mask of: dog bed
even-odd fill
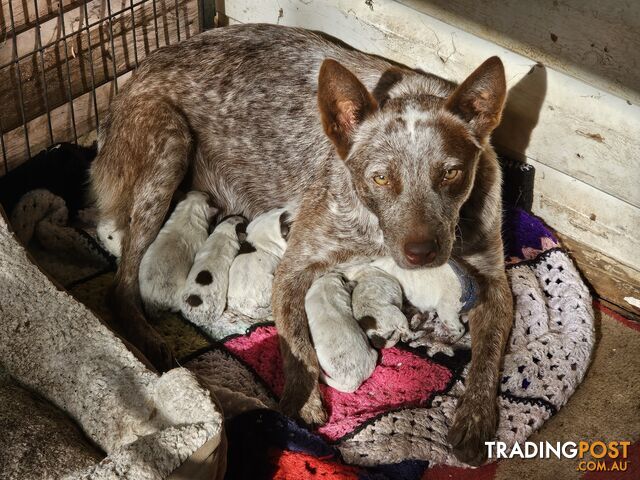
[[[188,459],[193,456],[207,458],[207,478],[220,478],[224,471],[225,451],[222,414],[211,395],[186,368],[174,369],[160,376],[148,370],[123,343],[85,307],[59,288],[34,265],[0,213],[0,318],[0,395],[3,407],[0,413],[0,477],[9,479],[80,478],[103,479],[135,478],[148,480],[165,479],[184,468],[191,468]],[[61,235],[74,231],[64,227],[60,208],[56,208],[49,226],[39,221],[35,228],[45,236],[52,233],[59,249],[65,240],[71,243],[82,237]],[[28,205],[40,205],[31,196]],[[81,428],[89,440],[84,438],[77,426]],[[69,421],[69,416],[76,421],[77,427]]]
[[[182,365],[202,378],[213,388],[226,413],[230,447],[228,478],[260,478],[266,475],[294,478],[330,474],[340,478],[418,478],[427,467],[439,464],[460,465],[448,448],[445,437],[467,374],[470,359],[469,338],[464,338],[451,357],[438,352],[430,357],[425,349],[402,346],[384,350],[374,374],[355,392],[348,395],[325,386],[321,387],[330,416],[328,423],[311,433],[275,411],[284,380],[274,325],[228,311],[204,333],[171,313],[157,321],[156,328],[171,343]],[[591,297],[571,260],[550,231],[538,219],[518,208],[505,209],[506,266],[515,301],[514,327],[507,348],[498,398],[500,409],[498,439],[511,444],[525,440],[566,403],[584,376],[595,341]],[[52,248],[43,232],[49,227],[28,228],[23,240],[29,244],[32,255],[77,298],[106,319],[109,313],[104,304],[104,296],[115,269],[115,261],[93,240],[91,210],[80,211],[76,219],[82,220],[81,228],[62,225],[72,246]],[[52,222],[51,215],[34,214],[15,212],[13,222]],[[33,388],[42,392],[44,387],[34,382]]]

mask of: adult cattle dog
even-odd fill
[[[159,367],[169,366],[172,354],[142,314],[137,276],[142,256],[161,228],[173,195],[180,186],[207,192],[222,214],[242,214],[250,219],[273,208],[286,207],[294,216],[286,253],[275,274],[272,303],[284,364],[286,382],[280,404],[283,411],[310,424],[322,424],[327,418],[318,388],[319,365],[310,339],[303,298],[314,279],[336,264],[357,258],[389,255],[404,269],[443,265],[453,253],[464,261],[478,278],[481,289],[477,305],[470,313],[472,359],[466,387],[448,437],[459,459],[476,464],[485,458],[484,442],[495,434],[497,419],[496,396],[500,362],[512,319],[512,299],[504,269],[501,235],[501,173],[488,137],[500,121],[506,93],[504,69],[498,57],[489,58],[460,85],[355,50],[323,35],[301,29],[262,25],[248,25],[216,29],[151,54],[141,65],[115,99],[99,133],[99,153],[92,168],[92,182],[102,221],[112,221],[123,234],[122,255],[110,298],[123,333]]]

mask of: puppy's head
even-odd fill
[[[500,120],[506,94],[504,68],[498,57],[491,57],[455,89],[440,80],[398,69],[387,71],[380,80],[379,85],[386,84],[383,89],[377,87],[375,98],[351,72],[334,60],[324,60],[319,77],[318,103],[324,130],[335,146],[337,152],[349,168],[355,189],[360,199],[378,218],[388,252],[400,267],[440,266],[446,262],[452,250],[460,209],[470,194],[481,153],[488,146],[489,136]]]
[[[286,240],[288,236],[291,223],[290,215],[283,209],[277,209],[265,213],[255,218],[247,227],[247,235],[246,239],[254,248],[268,251],[274,254],[281,255],[286,248]]]

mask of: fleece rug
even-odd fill
[[[230,453],[229,478],[418,478],[439,465],[462,467],[450,453],[445,438],[466,376],[470,358],[468,335],[449,352],[428,354],[425,348],[397,347],[381,351],[379,363],[371,378],[350,395],[323,386],[323,394],[330,416],[328,423],[315,431],[307,431],[275,411],[284,380],[273,323],[253,320],[230,311],[202,332],[175,315],[166,314],[155,326],[168,341],[182,364],[198,374],[219,392],[228,392],[227,398],[221,398],[228,416],[233,416],[229,423]],[[525,440],[563,407],[585,376],[595,341],[593,312],[590,295],[573,264],[550,231],[538,219],[517,208],[505,210],[506,267],[514,295],[516,315],[504,365],[499,396],[500,416],[498,438],[510,445]],[[104,304],[105,292],[112,279],[116,264],[93,238],[92,211],[79,209],[73,220],[66,217],[60,200],[42,191],[34,191],[14,207],[13,224],[37,261],[81,301],[105,318],[110,315]]]

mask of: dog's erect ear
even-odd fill
[[[459,117],[468,122],[479,141],[483,142],[499,124],[506,97],[506,85],[504,67],[499,57],[495,56],[488,59],[481,65],[461,84],[456,89],[446,102],[446,108]]]
[[[354,74],[333,59],[326,59],[322,64],[319,75],[318,96],[318,104],[324,131],[335,145],[338,153],[344,160],[347,156],[352,142],[352,136],[358,125],[371,113],[377,108],[376,101]]]

